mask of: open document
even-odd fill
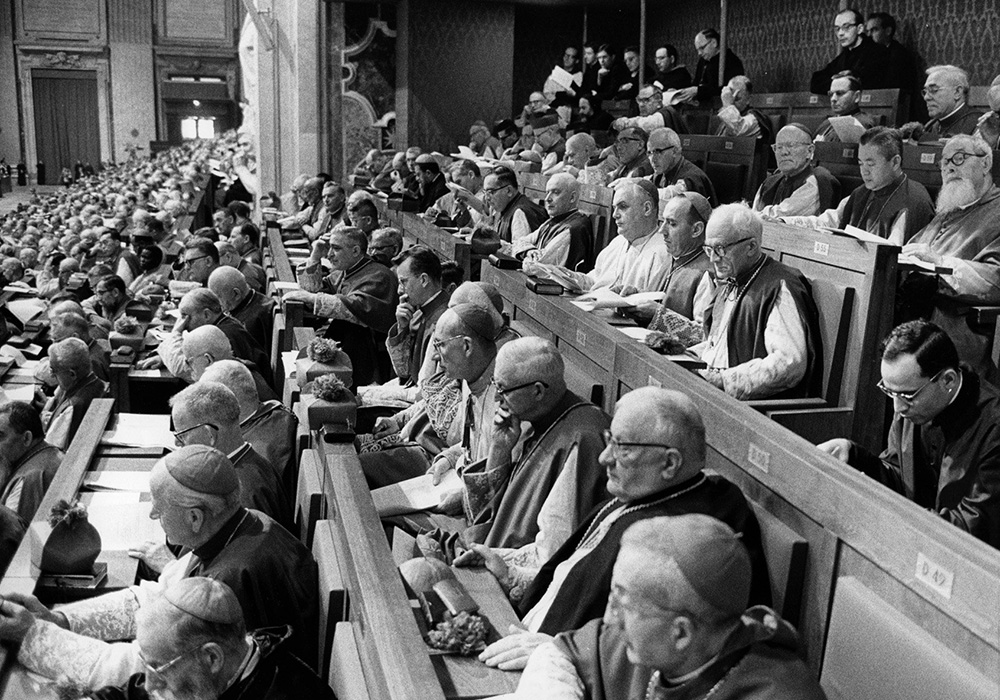
[[[379,516],[384,517],[427,510],[438,506],[443,496],[450,492],[463,488],[463,481],[455,470],[449,470],[438,485],[432,483],[432,475],[427,474],[384,487],[372,491],[372,497]]]

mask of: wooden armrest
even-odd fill
[[[826,400],[818,397],[812,398],[780,399],[769,399],[751,400],[744,403],[759,411],[765,413],[781,410],[812,410],[825,408],[829,407]]]
[[[995,325],[999,316],[1000,318],[1000,305],[990,306],[983,306],[971,306],[960,310],[960,314],[971,316],[972,322],[981,325]]]
[[[828,407],[824,408],[814,408],[768,411],[767,414],[769,418],[815,444],[834,438],[849,437],[851,433],[853,416],[853,409],[846,407]]]

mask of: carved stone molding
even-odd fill
[[[62,51],[54,53],[45,54],[45,61],[48,66],[59,68],[81,68],[81,58],[80,54],[69,54]]]

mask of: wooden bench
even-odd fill
[[[764,144],[759,144],[757,139],[750,137],[732,137],[686,134],[680,136],[684,156],[704,170],[711,180],[721,204],[743,199],[752,200],[763,173],[762,163],[766,161]]]
[[[839,575],[853,575],[884,598],[887,606],[928,632],[940,652],[950,649],[995,684],[1000,680],[1000,606],[983,603],[995,599],[1000,579],[1000,559],[995,550],[829,456],[793,434],[642,345],[619,345],[614,373],[619,382],[616,396],[643,385],[665,386],[688,394],[698,406],[707,428],[708,466],[735,482],[749,499],[767,510],[808,543],[805,583],[801,604],[800,632],[806,641],[809,663],[818,670],[823,664],[831,604],[839,594]],[[879,668],[890,681],[904,670],[886,662]],[[848,641],[863,644],[856,631],[848,629]],[[911,697],[929,700],[940,696],[929,693]]]
[[[329,535],[336,549],[342,582],[347,594],[348,616],[366,686],[371,698],[431,700],[446,698],[474,698],[509,692],[515,689],[519,673],[490,669],[473,658],[429,655],[376,512],[353,445],[327,444],[317,437],[315,441],[325,472],[325,499],[328,519],[317,523],[316,540]],[[504,631],[512,613],[507,605],[506,614],[492,603],[487,607],[483,601],[504,597],[495,581],[485,570],[471,575],[456,570],[462,582],[481,605],[495,627]],[[484,590],[492,582],[493,591]]]

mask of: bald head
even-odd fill
[[[566,142],[566,152],[564,162],[568,165],[580,170],[586,167],[587,163],[597,150],[596,142],[592,136],[588,133],[576,133],[569,137]]]
[[[685,463],[677,479],[682,480],[694,475],[704,467],[706,451],[704,423],[694,402],[686,395],[677,391],[653,387],[644,387],[628,393],[616,404],[615,420],[621,419],[625,425],[637,428],[644,441],[675,446],[681,453]]]
[[[208,288],[219,298],[223,311],[230,312],[242,302],[251,291],[243,273],[234,267],[224,266],[215,269],[208,278]]]
[[[203,372],[200,381],[211,382],[216,382],[229,388],[235,396],[240,406],[240,420],[244,419],[256,411],[260,404],[259,394],[251,371],[239,361],[228,359],[214,362]]]
[[[547,414],[562,398],[566,390],[563,359],[555,345],[550,341],[537,337],[526,337],[513,340],[501,347],[497,354],[494,377],[497,387],[508,390],[502,394],[502,400],[512,414],[523,420],[532,420]],[[515,392],[509,390],[513,387],[524,387]]]
[[[172,413],[183,413],[191,423],[209,423],[220,428],[237,425],[239,421],[239,407],[236,397],[229,388],[217,382],[199,381],[171,397]]]
[[[186,364],[190,369],[195,380],[199,380],[205,369],[213,363],[222,360],[234,359],[229,339],[221,329],[213,325],[204,325],[187,333],[183,340],[182,349]]]

